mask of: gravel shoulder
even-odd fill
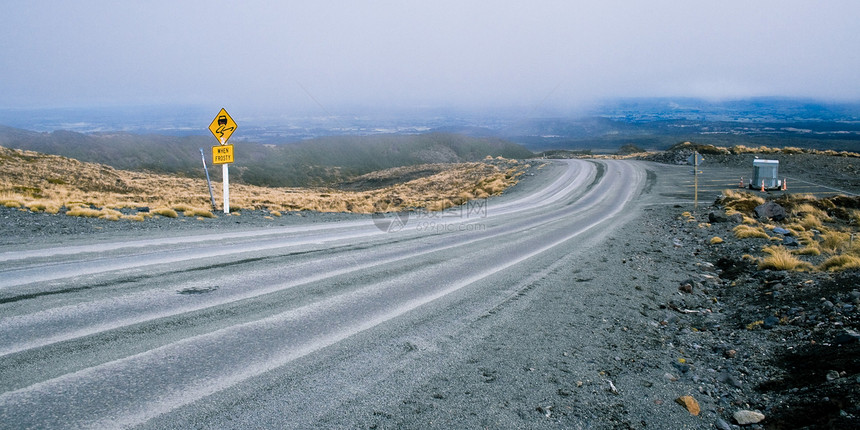
[[[678,174],[685,174],[689,167],[656,165],[639,210],[629,215],[630,220],[597,244],[583,244],[584,252],[573,250],[498,309],[464,329],[461,342],[433,346],[421,362],[424,368],[445,369],[425,377],[419,368],[413,369],[417,385],[406,398],[396,397],[359,420],[365,428],[702,428],[855,428],[860,427],[860,346],[857,341],[860,273],[856,270],[835,274],[760,271],[739,256],[763,246],[754,239],[729,240],[719,245],[710,245],[712,236],[731,238],[732,223],[708,223],[709,204],[676,203]],[[467,333],[492,333],[484,337],[470,337]],[[680,215],[692,210],[693,221]]]

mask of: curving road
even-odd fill
[[[553,263],[573,249],[588,247],[638,209],[637,198],[648,184],[645,166],[636,162],[567,160],[552,163],[528,181],[527,190],[437,214],[414,214],[252,231],[67,246],[34,250],[0,252],[0,428],[107,428],[189,426],[206,428],[247,427],[250,423],[277,422],[271,414],[290,414],[290,426],[315,426],[319,417],[399,378],[392,377],[402,365],[385,346],[392,336],[413,340],[451,336],[463,322],[491,313],[553,268]],[[287,380],[293,389],[285,393],[271,392],[273,382]],[[404,387],[386,386],[386,393],[396,396]]]

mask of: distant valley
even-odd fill
[[[240,126],[229,142],[236,145],[236,161],[230,178],[241,183],[266,186],[330,186],[373,171],[420,164],[476,161],[485,157],[528,158],[547,150],[564,150],[588,153],[615,153],[625,146],[659,151],[685,141],[729,147],[736,145],[860,151],[860,104],[825,104],[807,100],[777,99],[756,99],[724,102],[693,99],[635,99],[610,101],[572,115],[538,109],[526,112],[501,109],[493,113],[423,108],[408,112],[364,112],[359,109],[333,110],[339,114],[292,116],[232,112]],[[0,146],[32,150],[110,165],[118,169],[141,170],[195,177],[201,176],[200,148],[207,154],[216,142],[206,128],[216,110],[197,107],[84,108],[80,109],[0,109]],[[216,179],[221,172],[213,168]]]

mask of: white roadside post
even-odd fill
[[[698,209],[698,182],[699,166],[703,163],[704,159],[696,150],[687,160],[689,164],[693,165],[693,171],[691,172],[694,176],[694,209]]]
[[[230,214],[229,195],[229,163],[222,164],[223,188],[223,210],[224,214]],[[226,139],[222,137],[220,139],[221,145],[226,145]]]
[[[227,141],[236,129],[237,125],[223,107],[210,124],[209,129],[219,142],[220,146],[213,146],[213,164],[222,164],[223,196],[224,206],[223,210],[224,214],[230,214],[229,193],[229,171],[228,164],[234,161],[233,145],[228,145]]]

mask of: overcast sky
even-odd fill
[[[860,1],[757,1],[604,1],[473,1],[469,0],[375,1],[217,1],[33,1],[4,1],[0,34],[0,107],[56,107],[170,104],[221,106],[289,112],[318,110],[336,113],[344,106],[413,108],[421,106],[478,107],[573,107],[613,97],[683,96],[728,99],[761,96],[795,96],[844,101],[860,101]]]

